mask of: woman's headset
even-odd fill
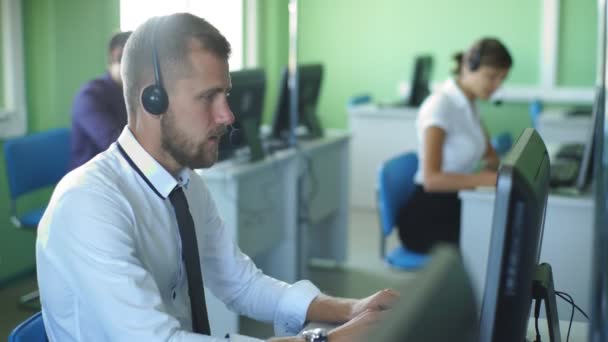
[[[468,59],[468,62],[469,70],[474,71],[475,71],[480,67],[482,58],[483,56],[484,45],[485,41],[483,39],[479,44],[479,46],[473,48]]]

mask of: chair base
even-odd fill
[[[429,257],[428,255],[418,253],[408,250],[402,246],[396,248],[388,254],[385,258],[386,262],[391,266],[398,269],[407,270],[414,270],[419,268],[425,265]]]
[[[40,310],[40,305],[39,298],[40,298],[38,289],[36,290],[21,296],[19,299],[19,305],[24,308],[31,309]]]

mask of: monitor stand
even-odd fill
[[[324,134],[322,126],[318,117],[312,108],[304,108],[304,121],[305,125],[308,130],[309,137],[315,139],[323,137]]]
[[[259,128],[259,122],[254,119],[243,119],[241,123],[242,128],[248,145],[250,149],[250,161],[255,161],[260,160],[264,158],[264,152],[262,144],[260,137]]]
[[[559,324],[553,278],[551,266],[547,263],[542,263],[536,267],[534,280],[533,281],[533,299],[535,300],[537,308],[535,309],[540,309],[540,302],[544,300],[545,306],[546,318],[548,326],[549,338],[549,342],[561,342],[561,337],[559,328]]]

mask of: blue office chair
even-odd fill
[[[17,326],[11,333],[8,338],[8,342],[49,342],[45,331],[43,319],[41,312],[38,312]]]
[[[10,220],[17,228],[31,231],[35,230],[45,210],[45,206],[35,208],[22,212],[18,210],[17,201],[23,196],[34,191],[55,185],[67,172],[70,154],[70,130],[66,128],[59,128],[7,140],[4,145],[4,151],[10,198]],[[39,297],[37,291],[21,297],[21,303],[26,303]]]
[[[511,148],[513,143],[513,139],[510,133],[506,132],[503,132],[498,134],[492,138],[491,143],[493,147],[496,151],[499,156],[502,156],[506,154]]]
[[[543,104],[541,100],[536,99],[536,100],[531,101],[529,105],[529,114],[532,126],[530,127],[537,129],[538,129],[538,122],[541,114],[543,110]]]
[[[394,228],[399,209],[410,199],[415,189],[414,176],[418,168],[418,159],[415,153],[412,152],[399,155],[387,161],[381,165],[378,174],[377,203],[381,229],[382,229],[381,246],[381,257],[390,265],[396,268],[413,270],[422,266],[426,263],[428,256],[424,254],[420,254],[409,250],[403,246],[398,247],[386,255],[386,239],[392,232]]]

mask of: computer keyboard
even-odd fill
[[[573,159],[578,160],[582,160],[584,152],[585,146],[583,143],[569,143],[560,146],[555,156],[560,159],[565,158]]]
[[[551,164],[550,169],[550,186],[555,187],[565,187],[572,186],[575,184],[578,174],[580,166],[580,162],[572,159],[556,159],[556,161]]]

